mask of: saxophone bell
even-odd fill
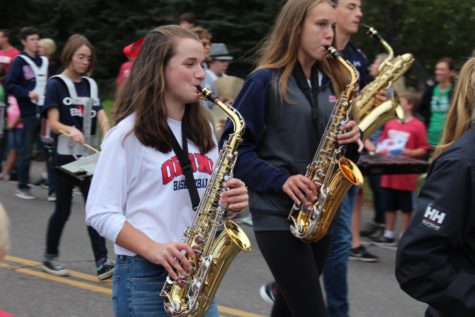
[[[310,207],[293,204],[288,218],[291,223],[291,233],[296,237],[304,241],[315,242],[321,239],[327,232],[334,218],[344,196],[350,187],[354,185],[361,186],[363,182],[363,177],[358,167],[350,160],[343,156],[343,146],[335,142],[334,135],[338,134],[342,123],[346,121],[351,110],[352,98],[357,86],[359,76],[357,71],[352,64],[345,60],[334,47],[329,47],[328,52],[350,73],[351,79],[344,91],[340,94],[312,162],[308,166],[305,176],[309,177],[314,182],[320,185],[317,198]]]

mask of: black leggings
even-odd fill
[[[46,245],[47,243],[46,254],[51,255],[59,255],[59,244],[64,227],[70,215],[71,211],[72,197],[74,185],[67,179],[60,176],[56,176],[56,194],[57,198],[54,212],[51,216],[48,223]],[[89,226],[87,227],[95,259],[97,261],[107,256],[106,242],[104,238],[99,235],[96,230]],[[55,155],[53,158],[55,166],[60,166],[70,162],[75,159],[71,156]],[[84,199],[84,203],[86,201],[89,188],[89,183],[79,187]]]
[[[321,317],[326,316],[326,310],[319,279],[320,274],[322,273],[329,246],[330,237],[326,236],[321,240],[315,243],[305,243],[296,238],[288,231],[261,231],[255,233],[256,239],[259,247],[277,283],[278,293],[271,313],[271,317]]]

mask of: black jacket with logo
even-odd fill
[[[430,305],[426,313],[426,317],[475,317],[475,127],[473,127],[436,159],[430,169],[425,183],[420,193],[417,205],[417,211],[406,232],[401,239],[398,248],[396,264],[396,277],[402,289],[411,296]]]

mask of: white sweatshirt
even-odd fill
[[[126,220],[133,226],[145,234],[154,241],[160,243],[166,243],[174,241],[182,241],[184,230],[191,224],[194,215],[188,190],[185,185],[185,178],[181,171],[180,163],[174,152],[163,153],[141,144],[132,131],[135,116],[131,115],[123,120],[116,126],[110,130],[101,146],[102,150],[96,166],[86,205],[86,223],[94,228],[104,237],[114,242],[122,229]],[[218,157],[218,151],[217,147],[205,155],[200,155],[198,146],[188,140],[188,149],[198,190],[201,198],[207,185]],[[178,142],[182,145],[181,122],[168,119],[168,123]],[[136,254],[115,244],[115,253],[119,255],[134,255]]]

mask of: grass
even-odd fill
[[[102,105],[104,110],[106,113],[108,117],[110,122],[112,122],[112,111],[114,104],[114,100],[110,99],[106,99],[102,101]]]

